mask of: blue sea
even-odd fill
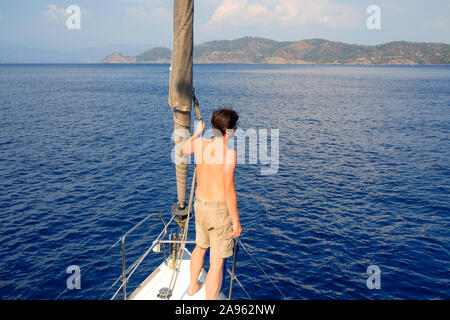
[[[256,260],[289,299],[450,299],[450,66],[306,66],[284,65],[195,65],[194,84],[204,118],[209,119],[213,110],[222,105],[232,106],[240,114],[239,127],[243,129],[279,129],[279,171],[272,175],[261,175],[262,164],[239,164],[236,169],[235,180],[243,232],[241,240]],[[82,273],[129,229],[150,213],[160,213],[167,222],[176,199],[175,169],[171,160],[173,119],[168,102],[169,65],[0,65],[0,299],[55,299],[66,287],[68,265],[79,265]],[[65,290],[60,299],[99,299],[122,272],[120,245],[111,250],[81,277],[81,289]],[[279,299],[283,298],[241,247],[236,268],[238,278],[253,299]],[[155,218],[127,240],[127,267],[143,253],[161,231],[161,223]],[[132,277],[128,287],[130,293],[162,260],[162,254],[151,253]],[[367,268],[373,264],[380,268],[380,289],[369,289]],[[233,299],[246,299],[244,291],[235,284]],[[103,298],[108,299],[114,294],[112,289]],[[228,292],[226,275],[223,291]],[[195,236],[191,224],[190,239]]]

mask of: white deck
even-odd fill
[[[157,296],[161,288],[168,287],[170,283],[174,270],[170,269],[168,265],[163,262],[160,266],[153,271],[131,295],[128,299],[133,300],[163,300]],[[177,280],[171,296],[169,300],[205,300],[205,286],[203,285],[201,289],[197,293],[192,296],[188,296],[187,293],[190,283],[190,253],[186,248],[185,250]],[[206,271],[202,268],[199,278],[199,281],[204,283],[206,280]],[[219,295],[218,300],[224,300],[226,299],[222,292]]]

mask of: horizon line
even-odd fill
[[[303,41],[307,41],[320,40],[332,42],[341,43],[352,45],[365,46],[378,46],[387,44],[391,43],[402,42],[418,44],[424,43],[427,44],[439,44],[450,45],[450,43],[444,42],[422,41],[397,40],[393,40],[385,42],[381,42],[377,44],[363,44],[352,42],[348,42],[337,40],[331,40],[324,38],[310,38],[295,40],[274,40],[274,39],[257,36],[244,36],[239,38],[231,39],[226,39],[210,40],[194,44],[194,46],[205,44],[213,42],[220,42],[224,41],[229,42],[245,39],[252,39],[267,40],[277,42],[288,42],[293,43]],[[75,49],[70,50],[72,51],[67,51],[59,49],[50,49],[39,47],[17,46],[1,46],[0,49],[29,49],[47,51],[55,51],[63,53],[71,52],[90,49],[96,49],[105,47],[116,46],[146,46],[147,44],[135,44],[106,44],[98,46],[93,46],[91,45],[83,48]],[[162,45],[152,44],[148,44],[150,47],[150,49],[155,48],[163,48],[173,50],[170,48]]]

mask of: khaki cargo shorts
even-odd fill
[[[195,212],[196,234],[196,244],[200,247],[206,249],[210,247],[210,255],[216,258],[225,258],[230,257],[233,253],[232,223],[226,202],[207,201],[195,198],[194,208]]]

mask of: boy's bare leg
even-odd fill
[[[224,258],[214,258],[211,254],[210,259],[210,267],[206,279],[205,287],[206,293],[206,300],[217,300],[220,290],[222,284],[223,274],[223,270]]]
[[[190,262],[190,286],[187,292],[188,295],[190,296],[194,295],[201,287],[202,285],[203,284],[198,281],[198,278],[202,268],[204,260],[204,256],[206,252],[207,249],[202,248],[196,245],[191,255]]]

